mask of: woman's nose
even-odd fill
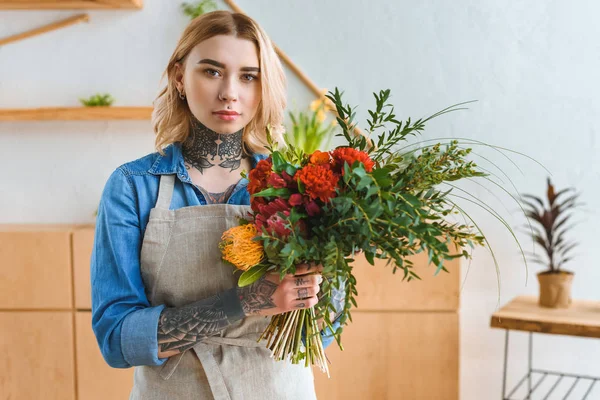
[[[223,101],[237,101],[238,96],[238,92],[236,84],[233,79],[227,79],[223,81],[223,86],[219,95],[219,98]]]

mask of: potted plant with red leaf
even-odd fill
[[[575,202],[580,194],[574,193],[574,188],[567,188],[556,192],[549,178],[547,178],[547,194],[548,206],[538,197],[528,194],[522,196],[532,201],[523,200],[527,217],[535,223],[535,227],[531,226],[530,232],[535,243],[542,247],[548,259],[543,259],[539,254],[529,252],[528,256],[532,262],[538,263],[547,266],[548,269],[537,274],[540,287],[539,304],[544,307],[557,308],[568,308],[571,303],[571,287],[574,273],[563,269],[564,264],[572,260],[571,250],[577,246],[576,242],[566,241],[566,236],[574,224],[567,226],[567,221],[573,216],[569,212],[581,204]]]

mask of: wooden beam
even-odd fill
[[[8,37],[0,40],[0,46],[11,43],[26,39],[49,32],[67,27],[78,23],[85,22],[89,21],[89,14],[81,14],[71,17],[67,18],[57,22],[50,24],[19,34]]]
[[[0,9],[17,10],[38,10],[61,9],[141,9],[143,6],[143,0],[0,0]]]

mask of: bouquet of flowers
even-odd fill
[[[443,146],[439,143],[408,151],[398,147],[410,136],[421,132],[426,122],[435,117],[457,109],[461,104],[447,108],[425,119],[404,123],[396,119],[393,108],[388,102],[390,90],[375,93],[376,107],[369,115],[367,135],[354,135],[354,109],[342,103],[342,96],[337,88],[326,96],[336,107],[338,124],[347,144],[329,152],[315,151],[310,154],[290,145],[282,149],[268,136],[270,157],[259,162],[248,176],[252,210],[248,219],[223,234],[221,248],[224,259],[243,271],[239,279],[239,286],[249,285],[268,272],[275,271],[283,275],[294,274],[297,263],[312,262],[323,264],[323,279],[320,302],[312,309],[292,311],[274,316],[262,337],[276,360],[290,359],[294,364],[304,361],[305,365],[317,365],[324,371],[329,372],[319,330],[332,327],[332,290],[341,288],[345,293],[343,309],[337,311],[340,327],[351,320],[351,308],[356,305],[357,283],[352,271],[353,253],[362,251],[367,261],[374,265],[374,258],[387,259],[394,273],[401,270],[404,279],[419,279],[407,257],[425,251],[438,272],[444,269],[444,261],[460,257],[471,258],[465,247],[485,246],[485,237],[471,231],[472,227],[446,221],[447,215],[464,213],[448,196],[451,190],[442,192],[435,188],[439,183],[488,175],[476,169],[476,164],[465,159],[472,149],[461,149],[455,139]],[[340,348],[341,327],[332,333]],[[374,142],[370,136],[382,130]]]

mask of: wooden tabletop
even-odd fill
[[[540,307],[536,296],[518,296],[492,315],[491,320],[491,327],[497,328],[554,334],[600,338],[600,301],[574,300],[569,309],[555,309]]]

